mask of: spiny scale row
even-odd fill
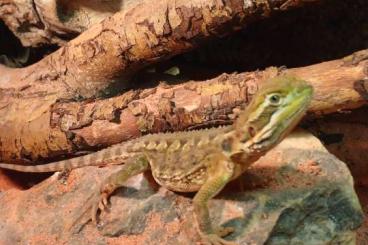
[[[171,152],[177,151],[181,149],[183,151],[189,151],[193,149],[193,147],[197,147],[201,148],[209,145],[211,141],[214,142],[218,141],[222,136],[218,135],[212,139],[208,136],[199,138],[191,138],[187,140],[172,139],[168,140],[148,141],[144,141],[136,142],[126,149],[131,152],[137,152],[146,150],[151,151],[158,151],[162,152],[166,151]]]

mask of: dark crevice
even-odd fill
[[[11,67],[25,67],[29,65],[33,64],[40,60],[44,57],[58,49],[58,45],[48,45],[32,48],[34,47],[24,47],[21,43],[19,39],[14,35],[4,23],[4,22],[0,20],[0,64],[2,64]]]
[[[368,48],[368,0],[325,0],[320,3],[307,5],[301,8],[275,14],[271,17],[251,24],[241,31],[233,35],[219,39],[213,39],[191,52],[179,55],[159,64],[151,65],[147,70],[155,70],[154,74],[143,71],[137,73],[132,84],[139,84],[142,88],[142,81],[150,81],[144,85],[148,87],[156,86],[158,82],[164,79],[168,82],[174,81],[199,80],[211,79],[225,72],[229,73],[259,70],[272,66],[292,68],[306,66],[322,62],[341,58],[360,50]],[[177,66],[180,71],[179,75],[171,78],[162,72],[173,66]]]

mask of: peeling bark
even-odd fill
[[[108,17],[120,11],[126,10],[144,1],[142,0],[111,0],[107,1],[95,0],[74,0],[72,1],[64,0],[0,0],[0,17],[12,32],[17,36],[24,46],[30,46],[34,47],[51,44],[64,45],[72,38]]]
[[[50,33],[55,33],[57,37],[59,35],[63,39],[61,44],[65,44],[70,38],[70,37],[85,31],[89,28],[107,18],[120,11],[126,10],[133,6],[143,2],[143,0],[111,0],[107,1],[95,0],[75,0],[71,1],[67,0],[34,0],[34,5],[40,17]],[[50,42],[54,41],[50,38]]]
[[[106,18],[111,16],[118,12],[126,11],[142,3],[148,6],[142,8],[152,12],[145,16],[155,15],[156,8],[152,6],[157,2],[159,6],[166,1],[157,1],[150,3],[152,1],[136,0],[111,0],[107,1],[95,0],[76,0],[72,1],[62,0],[2,0],[0,3],[0,17],[12,31],[21,41],[24,46],[32,46],[34,47],[46,44],[54,44],[63,45],[77,34],[79,34]],[[304,2],[308,2],[308,0],[299,1],[281,0],[274,0],[267,2],[263,0],[247,0],[245,1],[224,1],[224,5],[227,9],[228,14],[232,15],[235,10],[235,15],[240,14],[239,17],[244,14],[251,16],[262,14],[265,10],[270,11],[278,8],[282,10],[292,7],[299,6]],[[177,8],[182,14],[191,12],[190,2],[187,2],[188,9],[181,9],[182,1],[176,1],[171,5],[166,5],[169,13],[171,7]],[[219,19],[224,19],[218,8],[222,3],[219,1],[214,1],[208,4],[207,12],[219,13]],[[200,15],[195,17],[200,17],[203,13],[201,8],[206,5],[205,1],[192,1],[195,7],[199,8]],[[242,9],[232,9],[235,5],[244,6],[244,13],[236,12]],[[264,10],[260,10],[257,6],[265,6]]]
[[[44,25],[41,21],[34,7],[32,0],[0,0],[0,18],[16,36],[17,36],[24,46],[36,46],[43,43],[48,43],[49,35],[45,35],[44,29]],[[57,43],[59,39],[55,39],[54,42]]]
[[[58,0],[0,0],[0,17],[8,27],[19,39],[24,46],[28,47],[30,46],[35,47],[52,44],[62,45],[66,44],[69,40],[94,25],[106,18],[118,12],[144,1],[142,0],[115,0],[111,1],[91,0],[76,0],[72,1]]]
[[[158,1],[141,3],[131,9],[117,13],[101,23],[97,24],[57,51],[32,66],[17,70],[17,75],[6,79],[15,90],[18,96],[26,96],[30,93],[44,93],[52,89],[55,99],[66,99],[94,97],[102,90],[109,86],[122,76],[127,76],[149,64],[155,63],[181,53],[185,52],[197,47],[199,43],[212,37],[222,36],[240,29],[250,22],[264,17],[273,12],[280,11],[288,0],[272,0],[266,6],[265,1],[237,0],[233,1],[197,0],[188,2],[180,1],[162,0]]]
[[[54,118],[52,112],[55,102],[79,100],[98,96],[100,92],[124,77],[149,64],[154,63],[172,56],[192,49],[202,42],[210,38],[224,35],[239,29],[251,21],[262,18],[274,11],[284,10],[283,5],[290,1],[284,0],[274,0],[268,2],[247,0],[221,1],[209,0],[182,1],[161,0],[142,3],[127,11],[119,12],[88,30],[55,52],[34,65],[25,68],[9,69],[0,78],[0,129],[0,159],[8,161],[18,159],[34,159],[46,158],[72,152],[80,148],[71,143],[72,134],[61,130],[57,127],[51,127],[50,118]],[[17,13],[17,6],[22,3],[30,7],[31,2],[23,2],[4,0],[0,6],[0,14],[6,18],[8,14],[14,17],[14,21],[24,21],[19,16],[11,13]],[[30,23],[37,18],[35,13],[30,8],[25,21]],[[37,22],[31,26],[38,27]],[[16,112],[22,112],[21,116]]]
[[[85,102],[72,102],[56,103],[39,118],[30,118],[26,124],[8,125],[8,130],[0,131],[1,147],[1,158],[5,161],[16,159],[25,159],[36,160],[40,158],[48,158],[62,154],[72,155],[78,151],[106,146],[139,136],[143,134],[165,131],[174,131],[230,123],[235,116],[239,108],[246,105],[257,90],[259,85],[267,78],[282,73],[290,73],[310,82],[315,87],[315,95],[308,115],[314,117],[329,113],[356,108],[366,103],[365,97],[367,93],[360,84],[366,83],[368,74],[368,50],[363,50],[345,58],[300,68],[288,69],[269,68],[264,71],[248,72],[237,74],[225,74],[207,81],[192,81],[177,85],[170,85],[162,84],[155,88],[127,92],[114,98]],[[15,126],[22,127],[22,134],[17,135],[13,134]]]

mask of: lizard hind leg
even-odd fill
[[[234,171],[234,164],[220,155],[220,156],[216,154],[208,157],[205,164],[208,166],[207,180],[205,182],[196,194],[193,200],[194,210],[195,217],[198,225],[199,231],[203,244],[210,245],[236,245],[237,243],[231,241],[227,241],[221,238],[233,232],[235,230],[231,227],[221,227],[214,229],[212,226],[208,208],[207,204],[209,200],[222,190],[225,185],[230,181],[233,175]]]
[[[150,168],[149,162],[146,157],[141,155],[141,156],[133,158],[129,160],[123,165],[122,165],[121,169],[111,175],[105,180],[101,186],[99,191],[96,195],[96,198],[92,206],[91,212],[92,216],[92,221],[97,225],[97,216],[99,211],[104,211],[108,204],[108,199],[111,194],[118,188],[123,186],[124,184],[129,178],[144,172]]]

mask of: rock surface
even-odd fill
[[[353,180],[345,164],[327,152],[316,138],[305,132],[297,131],[292,134],[279,145],[256,163],[238,180],[228,185],[223,192],[211,201],[209,205],[214,224],[222,224],[226,226],[235,226],[236,232],[225,239],[235,240],[241,244],[265,244],[269,245],[288,244],[355,244],[355,231],[363,221],[363,214],[353,186]],[[193,195],[174,193],[152,184],[149,178],[144,178],[142,174],[127,181],[127,187],[119,190],[112,196],[110,210],[100,216],[100,222],[97,228],[90,222],[85,225],[80,221],[70,228],[73,221],[81,217],[87,217],[89,213],[82,216],[86,201],[105,177],[115,170],[116,166],[107,168],[90,167],[73,171],[66,177],[57,173],[41,183],[26,191],[10,190],[0,193],[0,244],[157,244],[195,244],[199,240],[193,220],[191,201]]]
[[[308,126],[308,130],[312,132],[321,140],[328,151],[346,163],[354,178],[355,185],[359,199],[365,214],[365,220],[363,224],[357,231],[357,245],[364,245],[368,244],[368,153],[368,120],[367,116],[368,112],[368,107],[366,106],[349,112],[341,113],[337,113],[315,120]]]

